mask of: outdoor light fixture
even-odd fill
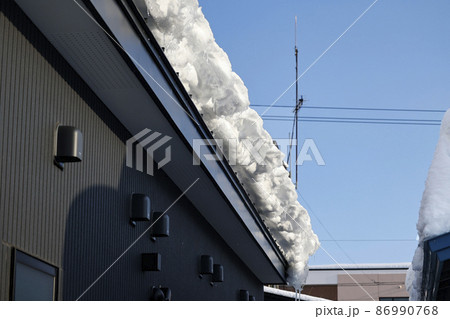
[[[131,194],[130,217],[130,223],[134,226],[136,226],[136,221],[150,221],[151,217],[151,210],[150,199],[147,195],[143,194],[135,193]]]
[[[171,289],[167,287],[164,287],[160,289],[163,291],[164,295],[164,301],[171,301],[171,297],[172,297],[171,293]]]
[[[165,300],[165,296],[163,290],[160,288],[156,287],[152,287],[152,294],[150,300],[155,301],[163,301]]]
[[[249,291],[247,290],[240,290],[240,300],[243,301],[249,301]]]
[[[214,264],[213,267],[213,273],[211,282],[213,283],[218,282],[223,282],[224,280],[224,269],[222,265],[218,264]]]
[[[64,167],[64,163],[69,162],[79,162],[82,160],[83,146],[83,136],[80,130],[72,126],[64,126],[58,124],[55,131],[54,142],[54,164],[62,170]]]
[[[142,256],[142,270],[145,271],[160,271],[161,269],[161,255],[158,253],[143,253]]]
[[[158,286],[160,287],[153,286],[152,289],[152,293],[150,299],[150,300],[155,301],[171,301],[171,289],[166,287],[164,287]]]
[[[203,255],[201,256],[200,265],[200,273],[199,277],[202,278],[204,274],[205,275],[212,275],[213,273],[213,257],[208,255]]]
[[[153,223],[151,237],[152,235],[152,240],[156,240],[155,236],[156,237],[168,237],[169,235],[169,225],[170,219],[168,215],[164,213],[160,212],[154,212],[153,215]]]

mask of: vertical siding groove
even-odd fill
[[[4,119],[5,115],[4,98],[4,92],[3,88],[4,78],[4,67],[5,63],[3,57],[4,57],[5,45],[4,46],[5,40],[4,33],[0,31],[0,133],[2,137],[6,133],[5,128],[5,124]],[[3,225],[5,224],[4,215],[0,213],[0,223],[1,221],[0,230],[0,282],[7,283],[7,272],[1,270],[7,268],[7,257],[5,252],[6,248],[2,243],[3,237]],[[4,202],[5,203],[4,197],[3,197],[5,185],[4,178],[4,170],[3,165],[0,165],[0,212],[5,210]],[[6,285],[0,285],[0,300],[4,300],[8,298]],[[0,9],[0,30],[4,30],[6,24],[5,19]],[[0,154],[4,154],[4,143],[0,143]],[[2,3],[0,3],[0,7],[2,7]]]

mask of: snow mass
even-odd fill
[[[410,296],[410,300],[420,300],[421,296],[421,290],[423,259],[424,255],[423,246],[424,240],[443,234],[450,232],[450,133],[450,109],[445,114],[441,124],[440,135],[428,174],[422,199],[417,226],[419,241],[411,266],[408,271],[406,279],[406,287]]]
[[[280,246],[289,264],[288,275],[288,282],[299,290],[304,283],[308,272],[308,258],[319,248],[319,242],[311,227],[310,218],[307,212],[298,202],[296,190],[283,163],[284,155],[273,143],[271,136],[263,127],[263,121],[256,111],[251,109],[247,89],[239,76],[233,70],[227,55],[216,43],[208,22],[204,16],[197,0],[146,0],[148,12],[153,20],[149,25],[160,46],[164,47],[166,55],[187,91],[191,94],[194,102],[208,127],[214,134],[214,138],[223,140],[224,153],[236,159],[236,163],[232,165],[245,189],[253,200],[258,211],[272,235]],[[264,155],[264,162],[255,160],[245,142],[249,141],[253,143],[264,142],[258,152]],[[227,141],[236,141],[232,145]]]

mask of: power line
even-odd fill
[[[432,119],[419,119],[385,118],[373,118],[351,117],[334,117],[314,116],[300,116],[299,119],[309,119],[332,120],[350,120],[373,121],[387,121],[410,122],[433,122],[440,123],[441,121],[442,120]],[[266,115],[262,117],[268,119],[287,119],[291,120],[295,117],[290,116],[274,115]]]
[[[307,207],[308,208],[308,212],[312,215],[317,219],[319,223],[326,232],[328,235],[336,245],[344,254],[353,264],[357,264],[356,263],[349,255],[339,243],[335,239],[334,241],[334,237],[321,220],[317,214],[315,214],[311,206],[306,200],[300,191],[298,194],[300,196]]]
[[[338,242],[417,242],[417,240],[413,239],[326,239],[322,240],[322,239],[319,241],[324,242],[331,242],[329,241]]]
[[[306,122],[312,122],[331,123],[335,123],[356,124],[381,124],[402,125],[420,125],[435,126],[439,126],[440,124],[441,123],[437,123],[415,122],[395,122],[373,121],[361,121],[357,120],[353,121],[337,120],[325,120],[303,119],[299,119],[299,121]],[[264,120],[269,121],[291,121],[291,119],[283,119],[267,118],[263,118]]]
[[[405,112],[421,112],[440,113],[444,113],[448,110],[430,109],[419,109],[397,108],[379,108],[361,107],[339,106],[319,106],[305,105],[301,108],[312,109],[320,109],[341,110],[345,110],[368,111],[382,111]],[[284,105],[273,105],[272,108],[292,108],[292,106]],[[267,107],[271,105],[264,104],[251,104],[250,107]]]

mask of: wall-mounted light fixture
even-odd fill
[[[153,215],[153,221],[154,225],[152,227],[151,237],[153,241],[155,241],[157,236],[158,237],[168,237],[169,235],[170,223],[170,217],[166,214],[162,212],[154,212]]]
[[[143,253],[142,256],[142,270],[145,271],[161,271],[161,255],[158,253]]]
[[[222,265],[218,264],[214,264],[213,267],[213,273],[211,282],[213,283],[218,282],[223,282],[224,280],[224,269]]]
[[[202,255],[200,261],[200,268],[199,277],[203,279],[203,275],[212,275],[213,273],[213,257],[208,255]]]
[[[153,286],[152,288],[150,300],[155,301],[171,301],[171,289],[167,287],[163,287],[159,286],[160,287]]]
[[[64,167],[64,163],[69,162],[79,162],[82,160],[83,150],[83,136],[80,130],[72,126],[66,126],[58,124],[55,131],[54,140],[54,164],[63,171]]]
[[[163,301],[165,300],[165,296],[164,293],[161,288],[156,287],[152,287],[152,292],[150,300],[155,301]]]
[[[163,291],[164,295],[164,301],[171,301],[172,294],[171,293],[171,289],[167,287],[164,287],[160,289]]]
[[[247,290],[240,290],[240,300],[243,301],[249,301],[249,291]]]
[[[150,199],[147,195],[135,193],[131,194],[130,217],[130,222],[134,227],[137,221],[151,221],[151,206]]]

